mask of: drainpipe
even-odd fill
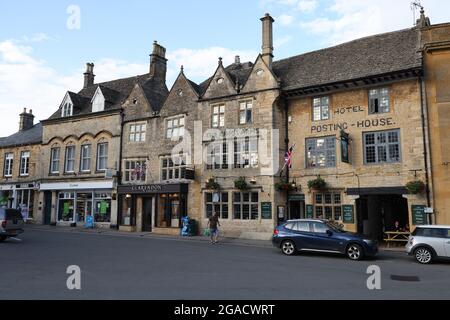
[[[285,153],[286,155],[289,150],[289,104],[287,99],[285,98],[284,100],[285,104],[284,109],[285,107]],[[289,203],[290,192],[289,187],[287,191],[286,206],[286,210],[285,210],[287,217],[290,217],[290,201]],[[289,166],[286,166],[286,182],[289,183],[290,181],[290,170]]]
[[[122,161],[123,145],[124,127],[125,123],[124,118],[125,120],[125,114],[123,108],[120,113],[121,123],[120,137],[119,156],[119,163],[117,177],[117,189],[122,184]],[[119,229],[121,224],[122,216],[122,200],[117,190],[117,229]]]
[[[431,207],[431,192],[429,170],[429,164],[428,141],[427,137],[429,137],[428,117],[426,117],[426,113],[428,109],[428,106],[426,100],[424,100],[426,97],[426,92],[424,95],[425,84],[424,80],[422,76],[419,77],[420,86],[421,108],[422,129],[424,149],[425,179],[426,177],[426,189],[427,203],[428,207]],[[429,225],[433,223],[431,215],[428,215],[428,219]]]

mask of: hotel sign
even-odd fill
[[[188,193],[188,184],[152,184],[150,185],[123,185],[118,187],[118,193],[123,194],[153,194],[176,193]]]

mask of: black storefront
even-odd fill
[[[163,184],[141,185],[123,185],[118,187],[119,198],[118,213],[119,222],[121,227],[128,227],[133,231],[139,230],[151,232],[154,227],[159,228],[181,228],[182,224],[181,219],[187,215],[187,201],[189,185],[181,183],[179,184]]]

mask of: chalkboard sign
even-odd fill
[[[314,206],[312,205],[307,205],[306,208],[306,218],[309,219],[313,219],[314,217]]]
[[[261,205],[262,219],[272,219],[272,203],[270,202],[262,202]]]
[[[343,222],[347,224],[351,224],[355,223],[355,217],[354,206],[352,205],[346,205],[344,206],[343,207]]]
[[[427,215],[425,212],[426,206],[422,206],[414,205],[412,206],[412,210],[413,224],[416,225],[426,225],[427,223]]]

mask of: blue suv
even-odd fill
[[[295,220],[289,221],[275,229],[272,241],[274,246],[280,249],[286,255],[293,255],[300,251],[338,253],[346,255],[349,259],[357,261],[367,257],[373,257],[377,255],[378,251],[378,245],[377,241],[370,239],[365,236],[353,233],[343,231],[334,224],[324,220],[312,220]]]

